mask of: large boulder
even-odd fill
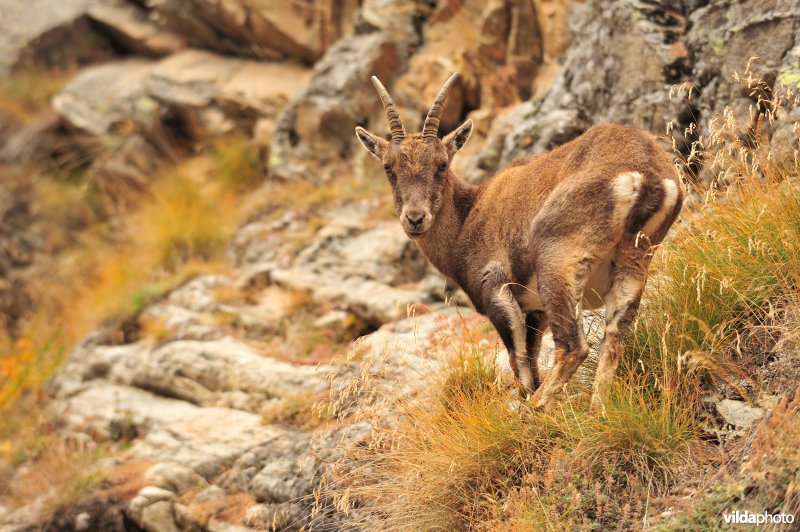
[[[291,63],[270,63],[230,58],[207,52],[189,49],[171,55],[159,61],[137,58],[114,62],[85,69],[53,99],[53,106],[66,122],[75,128],[91,135],[109,134],[127,121],[132,121],[147,129],[151,127],[154,113],[167,114],[171,109],[207,133],[217,134],[239,129],[251,132],[257,119],[264,117],[274,118],[292,95],[302,89],[310,77],[310,70]]]
[[[400,66],[400,59],[395,42],[386,34],[379,32],[339,40],[314,67],[314,76],[308,87],[282,112],[271,148],[270,172],[277,177],[285,178],[306,177],[310,178],[329,177],[334,168],[330,165],[348,158],[355,147],[354,127],[359,124],[366,125],[374,118],[382,115],[383,109],[370,81],[371,75],[376,75],[390,86]]]
[[[350,32],[352,16],[358,6],[357,0],[306,0],[287,2],[280,0],[189,0],[152,0],[147,4],[157,19],[172,30],[186,38],[190,45],[236,56],[276,60],[291,58],[310,64],[317,60],[334,41]]]
[[[117,46],[132,53],[145,56],[160,57],[177,51],[185,46],[185,39],[156,24],[148,18],[148,13],[142,8],[134,4],[109,1],[90,7],[87,12],[89,20]]]
[[[94,29],[87,16],[88,10],[101,4],[102,0],[33,0],[26,2],[18,2],[11,0],[4,0],[0,5],[0,76],[12,69],[33,68],[66,67],[112,56],[113,50],[110,44],[102,35]]]

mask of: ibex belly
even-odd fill
[[[604,298],[611,288],[611,264],[614,258],[614,253],[597,262],[589,273],[582,299],[582,309],[595,309],[604,305]],[[534,273],[525,288],[520,295],[519,302],[523,312],[528,312],[544,310],[541,298],[538,292],[538,276]]]

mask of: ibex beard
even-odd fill
[[[356,135],[367,150],[381,161],[392,188],[395,209],[402,226],[436,268],[462,288],[477,310],[493,323],[508,352],[510,364],[520,386],[537,407],[548,408],[559,396],[590,350],[583,332],[581,310],[605,307],[605,329],[592,396],[592,408],[600,408],[606,398],[620,358],[622,336],[632,325],[642,296],[654,247],[661,242],[680,212],[684,196],[672,160],[647,131],[616,125],[597,125],[579,137],[547,153],[519,158],[478,187],[462,181],[449,167],[454,155],[467,142],[473,127],[470,119],[440,140],[438,134],[440,118],[447,93],[458,78],[457,72],[446,81],[427,114],[421,134],[406,134],[394,102],[378,78],[372,78],[386,112],[392,139],[387,140],[357,126]],[[556,347],[553,367],[541,383],[537,365],[542,335],[549,327]]]

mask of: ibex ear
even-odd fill
[[[388,144],[388,141],[373,134],[359,126],[355,130],[357,137],[364,147],[375,157],[381,159],[384,152]]]
[[[473,126],[471,119],[468,119],[465,123],[449,134],[443,139],[444,144],[450,156],[453,156],[467,141],[470,136]]]

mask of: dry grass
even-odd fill
[[[326,423],[332,419],[331,413],[325,401],[326,394],[315,394],[309,391],[286,394],[275,403],[268,406],[261,412],[263,424],[274,424],[290,427],[301,430],[312,430]]]
[[[239,525],[244,522],[247,510],[251,506],[257,502],[250,494],[242,493],[237,494],[229,495],[221,499],[216,499],[203,502],[189,502],[188,509],[189,514],[195,522],[199,524],[203,527],[207,527],[211,519],[215,519],[235,525]]]
[[[0,81],[0,116],[7,115],[18,121],[24,123],[30,120],[39,113],[49,108],[50,101],[63,87],[70,78],[72,73],[53,71],[48,72],[28,71],[20,71],[4,77]]]
[[[70,497],[81,491],[81,485],[94,486],[94,481],[82,484],[81,474],[96,457],[95,453],[64,458],[64,463],[48,463],[61,455],[55,435],[47,445],[48,451],[41,457],[27,453],[24,448],[33,445],[25,433],[34,426],[33,441],[39,431],[39,424],[33,421],[44,402],[42,387],[61,363],[69,349],[87,333],[102,324],[108,328],[111,341],[129,341],[135,339],[135,316],[151,301],[183,279],[221,267],[225,243],[237,222],[239,197],[219,185],[178,169],[176,174],[162,176],[136,212],[107,224],[95,219],[82,232],[76,242],[52,258],[47,282],[39,284],[35,293],[36,311],[20,325],[13,336],[6,332],[0,333],[0,428],[0,439],[7,455],[21,455],[22,459],[4,460],[13,470],[23,465],[30,470],[53,468],[53,478],[47,474],[34,478],[21,477],[10,485],[15,500],[24,501],[32,489],[43,489],[46,482],[59,485],[58,475],[68,476],[80,485],[62,487],[57,492]],[[54,211],[58,219],[70,218],[71,208]],[[47,204],[57,203],[49,194]],[[64,200],[75,203],[70,196]]]
[[[656,255],[651,270],[656,272],[649,281],[644,302],[633,334],[629,336],[625,371],[669,377],[664,381],[692,395],[697,380],[681,377],[690,374],[702,375],[703,380],[737,382],[742,376],[741,331],[754,326],[770,325],[776,314],[776,304],[797,300],[800,294],[800,175],[794,161],[798,154],[789,159],[776,157],[775,152],[785,152],[786,146],[750,146],[741,137],[741,127],[728,115],[712,119],[708,135],[700,137],[691,157],[707,162],[704,180],[688,176],[690,198],[683,212],[682,221]],[[772,108],[779,109],[783,96],[777,96]]]
[[[259,170],[257,150],[250,139],[240,134],[234,134],[221,137],[213,140],[208,150],[214,162],[213,180],[220,183],[229,190],[235,192],[243,192],[252,189],[264,179],[263,173]]]
[[[717,483],[696,499],[686,511],[660,524],[659,530],[715,530],[720,528],[725,513],[748,511],[753,514],[778,513],[795,516],[795,524],[800,512],[800,486],[796,483],[800,475],[800,450],[797,444],[800,439],[800,388],[791,396],[786,396],[772,411],[766,421],[754,434],[748,460],[742,465],[736,478]],[[773,529],[791,529],[791,525],[777,526]]]
[[[57,431],[52,421],[40,416],[32,417],[28,412],[0,412],[0,463],[4,466],[0,472],[0,496],[6,504],[13,506],[28,504],[38,499],[43,502],[43,518],[47,518],[60,508],[99,487],[105,478],[104,473],[94,467],[95,462],[112,451],[109,446],[96,444],[91,441],[65,441]]]
[[[425,529],[563,529],[607,527],[623,520],[632,526],[646,514],[648,497],[666,491],[674,481],[673,474],[699,447],[696,425],[689,409],[669,402],[670,397],[652,396],[648,387],[618,387],[613,393],[604,418],[589,412],[586,400],[574,397],[547,414],[518,399],[511,377],[496,370],[497,343],[484,321],[465,320],[447,342],[434,342],[444,363],[415,387],[416,393],[399,395],[387,394],[371,373],[362,374],[358,383],[341,389],[344,393],[369,398],[359,410],[347,410],[349,417],[370,422],[373,431],[366,441],[344,449],[345,457],[332,465],[320,498],[350,518],[349,525],[408,530]],[[351,403],[337,395],[333,407]],[[367,359],[364,363],[373,367],[376,361]],[[381,407],[370,404],[377,399]]]

